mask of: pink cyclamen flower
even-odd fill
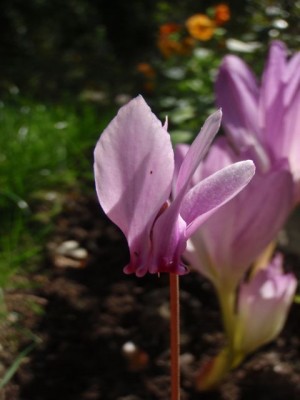
[[[256,154],[252,157],[255,159],[257,168],[267,169],[275,162],[283,158],[288,160],[295,184],[295,201],[300,201],[300,164],[299,160],[300,148],[300,51],[288,59],[288,51],[284,43],[277,41],[272,41],[267,62],[262,77],[261,84],[259,85],[252,71],[241,59],[233,55],[226,56],[222,62],[216,82],[216,88],[217,104],[224,110],[223,122],[226,130],[237,149],[242,149],[251,145]]]
[[[294,298],[297,282],[295,277],[292,273],[284,274],[282,268],[282,257],[279,253],[266,268],[259,271],[249,282],[245,282],[241,285],[238,297],[237,306],[236,350],[244,354],[248,354],[264,344],[274,339],[281,331],[286,320],[288,311]]]
[[[289,170],[285,162],[278,162],[271,170],[263,173],[257,169],[255,175],[247,187],[225,205],[218,210],[194,232],[190,239],[184,256],[193,268],[200,272],[212,281],[219,290],[237,287],[244,274],[255,260],[264,250],[269,243],[274,240],[286,219],[291,209],[293,201],[293,181]],[[208,154],[194,174],[191,184],[196,185],[200,181],[218,170],[247,157],[247,153],[236,154],[228,143],[225,137],[219,137],[212,146]],[[181,163],[187,148],[181,145],[175,149],[177,166]]]
[[[152,112],[141,96],[138,96],[120,109],[117,115],[103,132],[95,148],[95,161],[94,165],[96,188],[100,204],[107,215],[122,231],[127,238],[130,254],[130,263],[124,268],[124,273],[134,273],[139,277],[147,273],[172,272],[178,274],[186,274],[186,268],[181,261],[181,256],[185,249],[187,240],[195,231],[212,213],[238,193],[252,178],[255,168],[252,161],[241,162],[219,171],[191,188],[189,185],[192,177],[200,161],[206,153],[219,128],[222,113],[218,110],[208,118],[199,134],[194,141],[176,174],[177,178],[175,192],[171,203],[170,196],[174,173],[174,155],[169,134]]]

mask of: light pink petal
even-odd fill
[[[165,201],[169,198],[174,167],[174,159],[172,147],[169,135],[147,105],[141,96],[139,96],[120,109],[118,114],[105,130],[98,141],[95,151],[95,162],[94,167],[97,193],[101,206],[110,219],[121,229],[127,238],[131,255],[131,263],[125,272],[134,272],[138,267],[145,273],[143,269],[149,255],[150,233],[154,220]]]
[[[198,229],[200,225],[210,217],[217,209],[225,204],[240,192],[249,182],[252,178],[255,172],[255,167],[253,162],[249,160],[239,162],[226,167],[210,176],[199,183],[187,193],[181,205],[180,214],[187,224],[187,230],[186,235],[188,238]]]
[[[264,249],[276,236],[286,220],[292,208],[293,202],[293,184],[290,172],[284,169],[279,169],[264,175],[256,175],[248,187],[248,193],[242,193],[241,195],[239,208],[241,209],[238,216],[238,224],[236,237],[232,245],[232,254],[234,265],[249,265]]]
[[[299,90],[300,72],[299,74],[300,68],[300,52],[298,52],[288,61],[284,76],[283,78],[286,85],[286,90],[284,94],[284,106],[288,106],[292,103],[294,98]]]
[[[246,64],[236,56],[230,55],[224,58],[218,74],[215,86],[217,105],[222,108],[224,114],[222,121],[226,129],[238,147],[248,146],[252,142],[252,135],[259,139],[259,128],[257,116],[258,110],[258,105],[259,91],[255,76]]]
[[[178,274],[182,274],[186,273],[186,269],[181,262],[180,258],[186,247],[186,239],[185,235],[186,223],[180,215],[180,209],[183,198],[191,183],[191,179],[201,160],[207,152],[210,145],[220,126],[221,112],[217,111],[208,118],[200,132],[189,149],[181,164],[178,174],[176,191],[174,194],[174,200],[170,205],[155,222],[152,233],[153,253],[153,260],[150,272],[174,272]]]
[[[149,273],[169,272],[178,274],[179,275],[187,274],[187,269],[181,261],[181,257],[186,247],[186,238],[185,234],[186,228],[186,223],[180,216],[177,209],[170,206],[157,220],[154,225],[152,234],[153,254],[151,265],[149,269]]]
[[[277,256],[270,264],[256,274],[249,282],[245,282],[241,285],[238,299],[237,320],[240,333],[238,346],[240,351],[247,353],[252,352],[260,346],[274,339],[280,332],[286,320],[288,310],[292,302],[295,292],[297,284],[296,278],[291,274],[284,274],[282,271],[282,258]]]
[[[178,174],[177,183],[177,191],[176,195],[182,197],[185,193],[189,185],[191,179],[194,173],[200,162],[206,154],[213,140],[219,129],[221,121],[222,115],[221,111],[218,110],[207,118],[201,130],[190,147],[182,163]]]
[[[292,57],[288,64],[285,81],[286,81],[285,90],[283,94],[284,109],[283,122],[283,128],[281,132],[277,132],[283,137],[279,144],[275,141],[274,146],[277,151],[276,155],[286,156],[289,160],[292,173],[296,182],[297,190],[300,194],[300,164],[299,160],[300,148],[300,90],[300,52]],[[296,200],[300,200],[299,194]]]
[[[282,93],[280,91],[283,80],[285,73],[287,51],[286,47],[283,42],[277,41],[272,41],[270,48],[267,63],[264,70],[262,78],[261,93],[261,101],[264,108],[265,112],[268,112],[273,106],[277,96]]]
[[[193,181],[194,185],[198,183],[203,179],[222,169],[227,166],[231,165],[237,161],[241,161],[226,137],[224,136],[220,136],[215,140],[208,153],[206,157],[200,165],[193,177]]]
[[[291,209],[293,202],[293,185],[290,173],[284,169],[279,169],[263,175],[256,173],[251,182],[239,194],[226,204],[218,209],[196,232],[191,238],[195,248],[205,248],[206,252],[194,252],[191,259],[194,263],[197,256],[199,261],[193,266],[208,276],[212,276],[211,269],[218,281],[235,287],[253,262],[276,236],[286,219]]]
[[[262,78],[260,101],[260,112],[259,116],[261,129],[263,129],[267,145],[270,144],[271,149],[274,140],[278,142],[274,144],[282,147],[283,132],[284,102],[283,104],[284,94],[284,79],[286,71],[286,64],[287,50],[284,44],[279,41],[273,41],[270,48],[267,63],[264,70]]]
[[[190,146],[186,144],[178,144],[175,146],[174,153],[175,165],[173,181],[172,188],[172,198],[174,199],[176,191],[177,181],[180,168],[185,157],[188,151]]]

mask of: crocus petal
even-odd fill
[[[270,144],[270,147],[273,148],[275,139],[275,145],[282,149],[284,137],[283,132],[283,127],[285,115],[284,102],[284,97],[285,85],[284,80],[286,65],[287,50],[284,44],[279,41],[274,41],[271,45],[266,66],[263,73],[259,106],[259,112],[258,117],[260,121],[261,128],[264,133],[265,141],[266,145]]]
[[[249,182],[252,178],[255,172],[255,167],[253,162],[249,160],[239,162],[226,167],[203,180],[189,191],[184,198],[180,211],[181,215],[187,224],[186,236],[188,238],[198,229],[200,225],[210,217],[217,209],[225,204],[240,192]]]
[[[264,108],[264,112],[268,114],[269,110],[274,107],[274,103],[280,91],[283,80],[285,68],[286,61],[287,51],[286,47],[283,42],[277,41],[273,41],[270,48],[267,63],[263,73],[262,79],[261,94],[260,98],[261,104]],[[272,117],[271,113],[268,119]]]
[[[270,172],[265,175],[257,175],[249,185],[249,197],[243,199],[244,205],[247,209],[239,213],[239,225],[244,228],[239,230],[232,248],[236,265],[249,265],[274,238],[286,220],[292,207],[294,194],[292,177],[289,171],[285,169],[280,169]]]
[[[289,60],[287,64],[286,69],[284,76],[284,82],[286,83],[287,87],[286,93],[284,94],[285,98],[284,104],[287,106],[291,104],[295,96],[299,90],[299,86],[300,76],[299,72],[300,68],[300,52],[298,53],[297,53]]]
[[[271,263],[263,269],[258,272],[250,282],[245,282],[241,285],[238,298],[237,311],[236,350],[241,352],[247,354],[255,350],[264,344],[272,340],[278,335],[282,328],[286,319],[288,310],[291,304],[297,285],[297,279],[291,274],[284,274],[282,271],[282,259],[281,255],[277,255]]]
[[[229,135],[233,137],[234,141],[239,147],[243,147],[253,143],[253,137],[259,138],[259,128],[257,118],[257,112],[259,91],[255,77],[250,69],[242,60],[235,56],[231,55],[225,57],[220,68],[215,85],[217,105],[222,108],[224,115],[222,121]]]
[[[160,209],[169,197],[174,169],[174,159],[172,147],[169,135],[147,105],[141,96],[139,96],[120,109],[118,114],[105,130],[98,141],[95,151],[95,173],[96,187],[99,201],[104,211],[108,216],[123,232],[127,238],[131,256],[131,261],[126,273],[135,272],[136,268],[140,269],[139,275],[144,274],[150,249],[150,232],[154,221]]]
[[[237,284],[253,262],[276,236],[287,217],[289,213],[293,199],[293,186],[290,173],[284,169],[263,175],[256,174],[247,187],[227,204],[218,210],[209,220],[204,223],[200,229],[204,241],[218,274],[220,282],[225,282],[232,286]],[[196,236],[195,240],[201,240],[201,236]]]
[[[215,285],[221,284],[236,286],[251,264],[261,253],[268,244],[274,239],[289,213],[293,203],[293,184],[291,175],[287,168],[286,163],[280,162],[274,169],[262,174],[257,172],[250,183],[235,197],[216,211],[193,235],[184,256],[194,268],[213,281]],[[221,138],[215,142],[202,166],[202,171],[206,176],[220,166],[220,159],[225,165],[238,160],[239,157],[244,158],[244,153],[239,156],[231,151],[225,138]],[[226,153],[224,157],[221,152]]]
[[[300,201],[300,165],[299,161],[300,147],[299,129],[300,125],[300,52],[294,55],[289,62],[287,67],[285,80],[286,84],[286,89],[284,95],[284,134],[278,131],[278,137],[280,133],[283,138],[282,143],[282,147],[280,150],[279,146],[276,146],[277,154],[284,154],[289,159],[290,165],[296,184],[296,189],[298,193],[296,197],[296,201]]]

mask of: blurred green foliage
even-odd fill
[[[180,43],[189,33],[186,24],[187,18],[193,15],[201,13],[212,19],[214,14],[214,7],[222,2],[193,2],[193,6],[186,8],[187,3],[183,2],[179,8],[174,7],[168,2],[161,2],[157,18],[160,22],[161,26],[175,23],[179,25],[181,31],[169,34],[166,39],[171,41],[171,50],[153,53],[143,61],[149,63],[156,74],[155,78],[144,75],[145,94],[162,119],[168,114],[170,128],[174,141],[191,141],[193,137],[199,130],[205,119],[215,106],[214,101],[214,83],[217,72],[222,59],[228,53],[236,54],[251,66],[259,78],[263,68],[267,55],[269,43],[273,40],[283,40],[292,51],[300,50],[300,1],[248,0],[242,2],[231,1],[223,2],[229,6],[230,14],[230,19],[220,26],[216,26],[212,37],[208,40],[196,40],[191,49],[184,54],[180,54],[174,43]],[[149,91],[148,82],[152,84]]]
[[[52,217],[59,208],[59,193],[77,185],[79,181],[92,181],[92,149],[99,135],[110,119],[115,111],[111,108],[107,109],[103,108],[99,110],[84,103],[57,105],[25,100],[16,93],[0,103],[0,211],[1,215],[0,236],[0,287],[5,284],[12,273],[21,266],[27,266],[26,262],[30,260],[40,252],[40,240],[51,227],[44,215],[35,215],[37,204],[47,205],[47,213]]]

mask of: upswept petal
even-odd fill
[[[189,149],[182,163],[179,171],[177,180],[176,197],[183,197],[187,189],[192,177],[200,162],[206,154],[210,146],[220,127],[222,115],[221,110],[218,110],[207,118],[200,132],[195,139]]]
[[[259,138],[259,126],[257,118],[259,91],[255,76],[247,65],[240,58],[230,55],[225,57],[222,63],[216,80],[215,89],[217,101],[217,105],[222,108],[224,114],[222,121],[229,135],[231,135],[238,147],[243,147],[252,143],[252,136]]]
[[[208,150],[220,126],[222,112],[219,110],[207,118],[200,132],[190,147],[182,162],[178,173],[173,202],[170,205],[156,221],[153,227],[152,233],[153,253],[153,265],[152,272],[163,271],[175,272],[178,274],[185,274],[187,270],[180,261],[180,257],[184,251],[186,246],[186,237],[185,233],[186,225],[185,221],[180,217],[180,209],[182,201],[191,183],[192,176]]]
[[[187,144],[177,144],[175,147],[174,152],[174,156],[175,164],[173,181],[172,186],[172,199],[174,199],[176,191],[177,181],[180,168],[185,157],[188,151],[190,146]]]
[[[253,161],[247,160],[230,165],[217,172],[200,182],[187,193],[184,198],[181,206],[180,213],[187,225],[186,235],[188,239],[200,226],[200,225],[210,217],[217,209],[225,204],[240,192],[251,180],[255,172],[255,167]]]
[[[236,153],[230,145],[226,137],[224,136],[219,136],[215,141],[209,151],[206,157],[197,169],[193,177],[193,187],[200,182],[200,180],[204,179],[227,166],[231,165],[235,162],[240,161]]]
[[[169,197],[174,169],[174,155],[169,135],[140,95],[121,108],[118,114],[104,131],[96,145],[94,166],[97,194],[103,210],[114,223],[119,226],[127,238],[131,255],[131,262],[126,272],[134,272],[136,265],[143,266],[149,256],[150,232],[154,221],[160,209]]]

